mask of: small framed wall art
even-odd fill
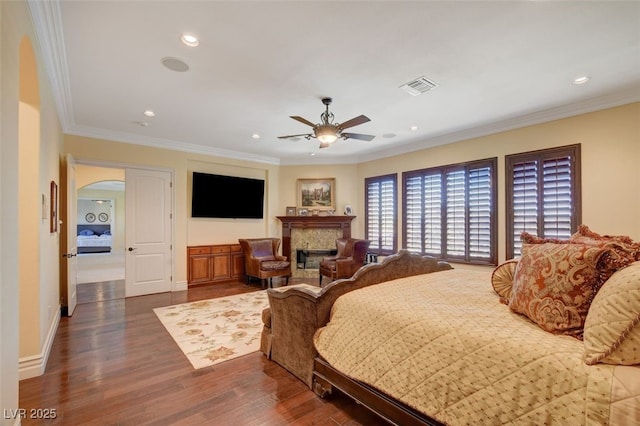
[[[56,233],[58,230],[58,187],[55,181],[52,180],[50,184],[50,233]]]

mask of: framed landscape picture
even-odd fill
[[[320,179],[298,179],[297,184],[297,197],[298,207],[312,209],[335,209],[335,178],[324,178]]]

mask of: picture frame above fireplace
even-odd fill
[[[320,178],[316,179],[297,179],[297,202],[299,208],[305,208],[313,210],[335,210],[335,189],[336,185],[335,178]]]

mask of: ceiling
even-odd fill
[[[64,133],[276,164],[326,164],[362,162],[640,100],[640,2],[470,1],[294,1],[62,1],[46,2],[31,0],[29,5]],[[339,140],[327,149],[318,149],[318,140],[282,140],[278,136],[310,132],[311,128],[288,117],[295,114],[319,123],[323,97],[332,97],[336,123],[364,114],[372,120],[348,131],[376,135],[373,141]],[[438,86],[416,97],[406,93],[400,86],[423,75]],[[187,72],[171,71],[160,62],[169,56],[188,64]],[[198,47],[186,47],[179,39],[187,31],[200,39]],[[585,85],[572,84],[573,78],[583,75],[592,77]],[[155,118],[142,115],[146,109],[154,110]]]

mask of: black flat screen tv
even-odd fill
[[[264,193],[264,180],[193,172],[192,187],[192,197],[191,216],[195,218],[223,218],[246,219],[263,219]]]

